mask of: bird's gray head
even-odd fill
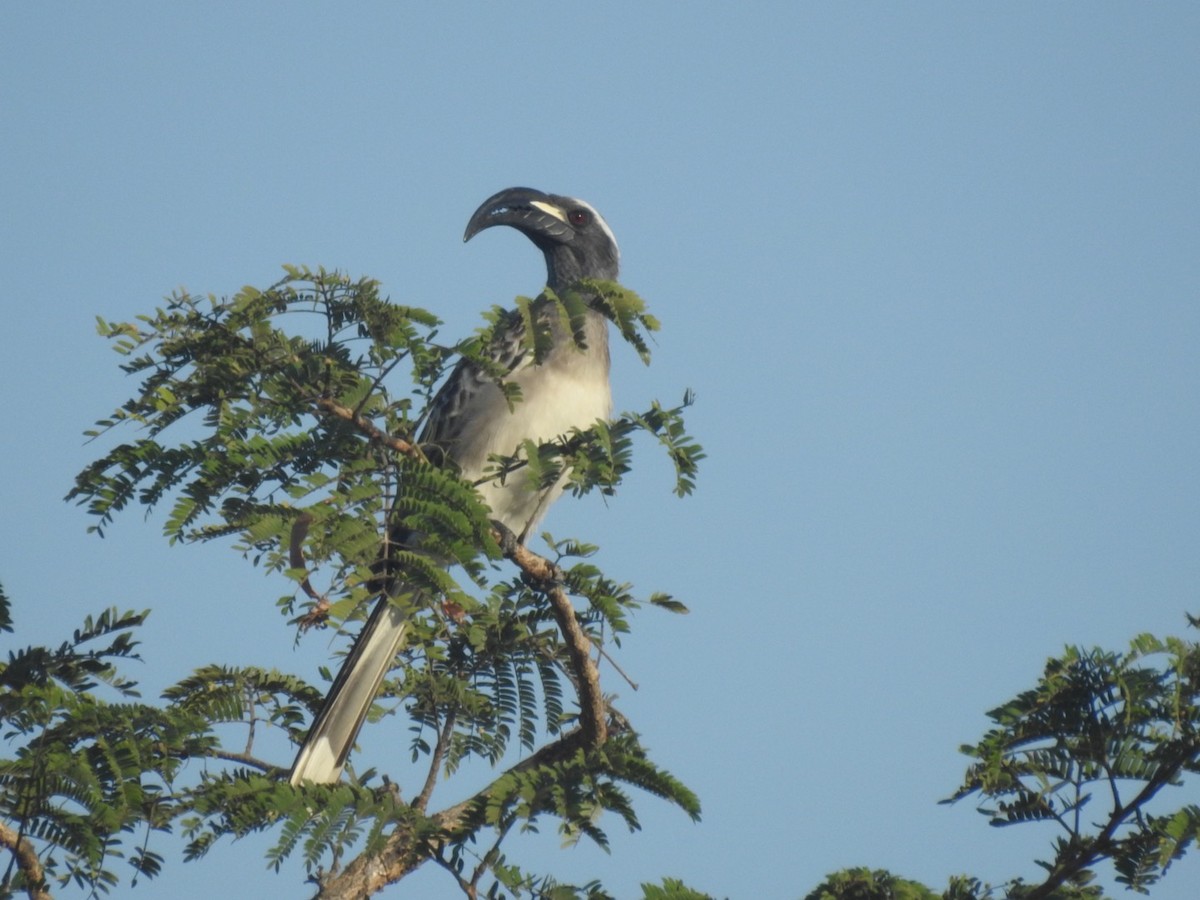
[[[619,267],[619,249],[611,230],[601,215],[588,203],[571,197],[549,194],[529,188],[513,187],[499,192],[484,202],[471,217],[464,235],[464,242],[484,229],[498,225],[508,225],[524,233],[544,254],[547,266],[547,284],[554,290],[563,289],[582,278],[616,280]]]

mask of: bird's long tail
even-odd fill
[[[384,678],[389,671],[407,631],[409,614],[383,597],[377,604],[341,668],[294,762],[289,781],[295,786],[306,780],[318,783],[333,783],[339,779],[346,759]]]

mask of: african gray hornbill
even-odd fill
[[[568,433],[573,428],[586,428],[611,414],[607,321],[601,312],[588,309],[579,342],[541,296],[533,305],[549,328],[550,346],[537,361],[524,336],[521,316],[510,316],[507,328],[496,336],[487,352],[509,372],[503,380],[519,385],[522,399],[511,406],[492,376],[464,358],[433,399],[430,415],[418,441],[422,446],[439,448],[456,465],[463,480],[475,482],[493,517],[523,539],[563,490],[563,480],[549,489],[534,490],[523,477],[481,483],[490,455],[511,456],[525,440],[546,441]],[[388,599],[403,592],[402,573],[397,573],[381,596],[340,670],[293,764],[290,781],[336,782],[371,705],[405,638],[408,615]],[[476,210],[467,224],[464,241],[491,226],[508,225],[522,232],[545,254],[548,287],[560,294],[581,279],[616,280],[620,254],[611,230],[595,208],[580,200],[524,188],[510,188],[493,195]]]

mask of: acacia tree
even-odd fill
[[[430,555],[457,563],[452,573],[420,556],[405,559],[406,573],[439,601],[412,611],[412,639],[385,688],[378,712],[397,706],[412,720],[412,754],[425,773],[412,784],[353,769],[342,785],[291,787],[282,761],[258,758],[256,737],[272,729],[297,744],[324,691],[297,677],[250,666],[206,665],[166,691],[161,704],[143,703],[118,666],[138,654],[133,636],[147,614],[108,610],[88,619],[61,646],[14,651],[0,668],[0,721],[13,756],[0,760],[0,845],[9,854],[0,897],[18,890],[42,900],[56,882],[106,892],[119,882],[118,861],[132,865],[133,881],[159,873],[158,831],[183,832],[189,858],[206,854],[224,837],[270,831],[274,864],[299,853],[323,897],[365,897],[426,864],[439,865],[467,896],[607,897],[601,883],[572,887],[524,870],[503,852],[507,835],[550,816],[566,836],[605,843],[602,812],[636,828],[631,786],[660,795],[696,818],[700,806],[690,791],[646,756],[635,730],[602,692],[594,657],[630,629],[636,596],[593,566],[589,544],[550,539],[550,558],[535,555],[489,521],[472,488],[410,441],[441,373],[460,356],[479,361],[503,315],[495,309],[473,339],[449,348],[436,342],[437,319],[425,311],[386,302],[373,281],[292,268],[265,292],[247,288],[228,301],[180,295],[137,323],[100,323],[140,380],[139,391],[95,432],[141,425],[139,436],[116,446],[81,474],[70,496],[89,506],[99,532],[127,507],[167,505],[166,532],[171,541],[227,539],[251,560],[291,580],[278,604],[292,634],[297,625],[351,626],[372,596],[381,545],[398,516],[424,535]],[[993,825],[1053,827],[1058,833],[1037,884],[1015,879],[994,887],[961,875],[940,892],[881,870],[855,869],[838,872],[807,895],[814,900],[1044,898],[1095,900],[1095,867],[1110,862],[1120,883],[1145,892],[1200,838],[1200,805],[1172,805],[1168,795],[1200,769],[1200,642],[1141,635],[1124,652],[1071,648],[1048,663],[1036,686],[990,712],[994,728],[964,750],[972,763],[949,803],[974,798]],[[631,440],[639,431],[655,438],[675,463],[677,493],[689,493],[701,453],[684,428],[681,407],[658,406],[495,459],[495,475],[550,483],[566,473],[574,493],[615,490],[630,465]],[[553,302],[569,323],[587,302],[604,311],[643,357],[652,320],[636,296],[612,284],[585,284]],[[440,809],[431,808],[433,782],[473,758],[496,767],[492,782]],[[677,880],[643,886],[645,900],[704,900]],[[242,724],[249,737],[233,749],[221,738],[230,722]],[[539,338],[528,300],[517,299],[535,353]],[[0,590],[0,633],[13,629],[9,601]],[[649,603],[680,612],[679,602],[657,593]],[[184,767],[191,758],[207,761],[199,776]],[[525,758],[504,767],[514,744]]]
[[[525,871],[501,851],[507,834],[552,816],[565,836],[608,842],[599,817],[606,812],[637,828],[631,786],[662,797],[698,818],[699,801],[684,785],[648,758],[633,728],[602,693],[595,657],[630,629],[630,613],[641,604],[629,586],[606,576],[590,562],[595,546],[549,538],[551,555],[535,555],[490,518],[472,485],[414,441],[436,385],[446,369],[465,357],[492,374],[514,405],[521,396],[486,357],[495,332],[520,315],[530,353],[542,352],[549,325],[520,297],[512,314],[494,308],[472,339],[450,347],[436,342],[437,319],[426,310],[389,303],[374,280],[286,266],[286,277],[265,291],[247,287],[228,300],[176,293],[163,308],[134,322],[99,322],[140,383],[137,392],[90,434],[140,429],[81,472],[69,497],[87,506],[100,533],[126,508],[165,506],[165,533],[172,543],[229,539],[245,557],[290,581],[278,604],[289,628],[332,627],[350,632],[379,591],[378,565],[388,536],[398,524],[422,536],[422,551],[389,557],[433,603],[409,609],[412,634],[382,693],[384,704],[401,707],[413,722],[412,758],[424,761],[425,776],[413,785],[358,771],[336,786],[287,785],[286,762],[258,757],[256,735],[273,728],[298,742],[324,691],[298,678],[250,666],[210,665],[167,690],[164,707],[96,703],[91,689],[102,674],[119,693],[133,691],[112,669],[113,657],[130,656],[139,615],[107,613],[63,645],[58,672],[93,661],[63,684],[46,666],[24,681],[59,688],[17,729],[30,740],[3,773],[14,854],[40,841],[55,849],[37,867],[21,866],[14,880],[36,894],[54,877],[103,887],[116,883],[110,861],[127,852],[138,872],[154,875],[161,863],[150,840],[129,851],[127,832],[177,828],[188,837],[187,856],[201,856],[224,836],[269,830],[278,836],[269,858],[276,864],[298,852],[323,897],[365,897],[432,861],[466,893],[604,896],[599,883],[573,888]],[[494,460],[488,478],[521,478],[543,487],[565,477],[572,493],[613,492],[629,469],[634,433],[653,435],[675,464],[677,494],[690,493],[701,451],[683,428],[682,405],[623,415],[541,445],[529,442]],[[585,283],[549,300],[582,345],[581,317],[588,306],[601,310],[646,361],[646,334],[658,326],[637,296],[613,283]],[[497,767],[492,783],[439,810],[431,807],[434,783],[472,758]],[[227,763],[184,783],[178,764],[197,755]],[[233,721],[252,727],[236,751],[223,745],[212,728]],[[115,719],[84,728],[75,702],[84,700]],[[674,612],[685,608],[666,594],[651,594],[648,603]],[[97,651],[81,651],[92,639],[113,634],[113,643]],[[504,767],[518,744],[524,758]]]
[[[1049,662],[1037,684],[991,712],[995,727],[964,751],[974,760],[952,802],[978,796],[979,807],[996,826],[1051,827],[1059,831],[1051,857],[1039,862],[1047,875],[1037,883],[1015,878],[993,887],[971,876],[954,876],[944,890],[936,890],[886,871],[857,868],[835,873],[807,895],[808,900],[981,900],[1044,898],[1055,900],[1099,900],[1105,893],[1093,882],[1097,865],[1111,863],[1121,884],[1146,893],[1200,837],[1200,806],[1170,800],[1200,768],[1200,642],[1142,635],[1123,652],[1070,648]],[[14,759],[0,761],[0,845],[11,855],[0,896],[22,888],[33,898],[49,898],[49,880],[74,881],[102,892],[117,882],[112,862],[126,856],[137,873],[156,874],[160,861],[147,838],[185,816],[228,816],[226,827],[208,831],[210,837],[262,828],[261,807],[304,820],[286,783],[263,784],[244,777],[193,794],[178,783],[180,766],[190,756],[241,761],[240,754],[223,752],[213,737],[211,707],[224,700],[237,721],[239,705],[302,690],[299,682],[255,670],[197,672],[196,681],[212,685],[211,704],[168,703],[164,708],[133,702],[107,703],[95,695],[99,683],[129,697],[133,684],[120,676],[116,664],[136,655],[131,635],[143,616],[109,612],[89,621],[58,649],[31,648],[12,654],[0,670],[0,720],[19,745]],[[386,804],[391,796],[348,785],[324,798],[363,811],[369,803]],[[707,900],[678,881],[666,878],[661,885],[643,885],[643,900]],[[544,897],[606,896],[598,884],[572,889],[544,878],[526,887]],[[0,632],[13,630],[8,601],[0,589]],[[327,888],[353,897],[355,888],[345,881]],[[191,687],[169,693],[192,697]]]
[[[1048,662],[1036,685],[987,713],[994,724],[979,742],[960,748],[972,761],[959,788],[944,804],[977,798],[977,807],[994,827],[1049,827],[1055,831],[1050,854],[1036,862],[1046,876],[1035,883],[1017,877],[995,887],[970,876],[956,876],[942,892],[888,873],[864,868],[841,871],[808,894],[806,900],[980,900],[1003,897],[1024,900],[1099,900],[1105,893],[1094,882],[1099,864],[1110,864],[1119,884],[1145,894],[1200,838],[1200,804],[1172,802],[1172,792],[1200,773],[1200,642],[1142,634],[1124,652],[1070,646]],[[1188,617],[1189,626],[1200,627],[1200,619]]]

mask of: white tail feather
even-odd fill
[[[386,597],[378,602],[329,692],[292,767],[289,783],[297,785],[302,782],[333,783],[339,779],[346,759],[384,678],[390,669],[407,631],[407,613],[389,602]]]

